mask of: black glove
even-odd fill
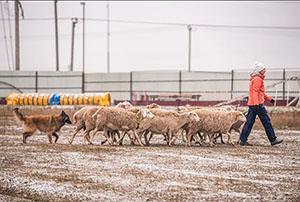
[[[254,109],[257,113],[259,110],[259,105],[254,105]]]
[[[276,101],[273,99],[272,98],[270,102],[273,103]]]

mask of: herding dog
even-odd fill
[[[24,130],[23,135],[23,143],[26,143],[26,139],[30,136],[37,130],[48,133],[49,142],[52,144],[52,136],[56,137],[55,138],[55,143],[56,143],[59,137],[56,133],[57,132],[61,129],[61,127],[65,125],[65,123],[72,124],[68,116],[63,110],[60,115],[39,115],[25,116],[19,112],[19,108],[15,108],[14,110],[14,114],[17,120],[21,121]]]

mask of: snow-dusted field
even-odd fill
[[[28,144],[22,144],[22,127],[17,124],[12,116],[0,116],[0,201],[300,201],[300,131],[292,130],[276,130],[277,136],[284,139],[284,143],[271,147],[263,130],[254,130],[248,140],[256,146],[250,147],[233,146],[218,144],[212,148],[195,145],[187,148],[180,138],[176,142],[174,147],[168,147],[161,136],[157,135],[151,141],[151,146],[143,147],[130,145],[129,141],[126,137],[123,146],[116,146],[100,145],[100,141],[104,139],[100,132],[94,139],[95,145],[82,145],[82,131],[77,135],[72,145],[67,144],[74,126],[67,125],[58,133],[60,137],[57,144],[50,145],[45,134],[37,133],[27,139]],[[238,138],[237,132],[233,137],[235,143]]]

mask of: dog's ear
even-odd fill
[[[61,115],[64,116],[67,114],[62,110]]]

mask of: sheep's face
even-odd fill
[[[186,107],[182,106],[178,107],[177,107],[175,111],[179,113],[183,112],[187,112],[188,110]]]
[[[149,105],[148,104],[147,109],[160,108],[161,108],[158,104],[154,103],[153,103]]]
[[[191,121],[199,121],[200,119],[198,115],[197,116],[196,112],[192,111],[190,112],[188,112],[188,116]]]
[[[128,109],[134,106],[130,105],[132,104],[127,101],[125,101],[116,105],[118,106],[116,107],[125,108],[123,109]]]
[[[153,113],[151,113],[149,109],[142,109],[141,112],[143,118],[148,118],[152,119],[154,117]]]
[[[240,121],[244,122],[242,123],[246,122],[246,118],[244,114],[241,112],[239,112],[239,115],[237,120]]]

